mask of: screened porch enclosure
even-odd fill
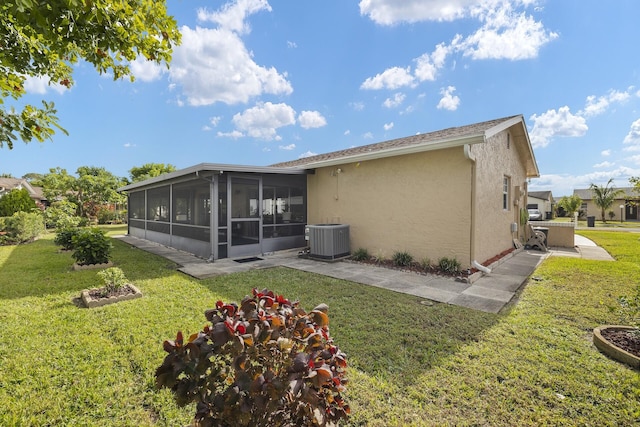
[[[258,255],[262,253],[305,246],[304,233],[306,221],[306,175],[297,174],[293,175],[218,172],[220,173],[200,174],[179,180],[159,182],[152,186],[128,189],[129,209],[129,234],[188,252],[210,260]]]

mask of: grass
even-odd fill
[[[307,309],[325,301],[330,308],[332,336],[349,357],[349,392],[352,414],[348,426],[530,425],[630,425],[640,422],[640,385],[638,373],[601,355],[592,345],[590,332],[596,325],[616,322],[616,315],[609,310],[618,296],[629,292],[640,279],[638,233],[580,232],[608,249],[620,261],[602,262],[556,257],[543,262],[517,302],[506,314],[494,315],[442,304],[425,304],[421,299],[358,284],[282,268],[235,274],[199,281],[179,273],[173,263],[114,240],[113,262],[144,292],[144,298],[90,310],[77,307],[74,302],[81,290],[100,283],[95,271],[71,271],[72,259],[69,253],[58,253],[51,235],[32,244],[0,248],[0,426],[70,425],[163,426],[188,425],[194,408],[177,408],[169,392],[156,390],[153,373],[164,357],[162,340],[174,337],[177,331],[196,332],[205,323],[203,312],[218,300],[238,301],[254,287],[267,287],[301,302]],[[123,227],[112,227],[108,234],[123,233]]]

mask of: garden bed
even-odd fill
[[[131,284],[126,284],[117,290],[111,293],[105,294],[105,288],[98,288],[82,291],[81,296],[82,301],[85,307],[90,308],[98,307],[122,301],[130,300],[142,297],[142,293],[138,288]]]

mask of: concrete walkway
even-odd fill
[[[187,253],[152,242],[129,236],[115,236],[119,239],[133,246],[166,258],[180,265],[179,271],[199,279],[251,270],[281,266],[378,287],[423,298],[428,300],[460,306],[491,313],[498,313],[513,299],[517,291],[521,288],[538,265],[548,256],[567,256],[601,260],[613,260],[609,254],[589,239],[575,235],[576,248],[551,248],[549,252],[544,253],[536,250],[520,250],[512,253],[491,266],[491,273],[487,274],[477,273],[464,280],[430,274],[423,275],[348,261],[327,262],[298,257],[298,250],[283,251],[262,255],[259,260],[241,263],[230,259],[222,259],[212,263]]]

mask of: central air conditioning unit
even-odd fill
[[[317,224],[315,225],[307,225],[305,230],[308,237],[310,250],[309,257],[327,260],[333,260],[345,257],[350,255],[349,224]]]

